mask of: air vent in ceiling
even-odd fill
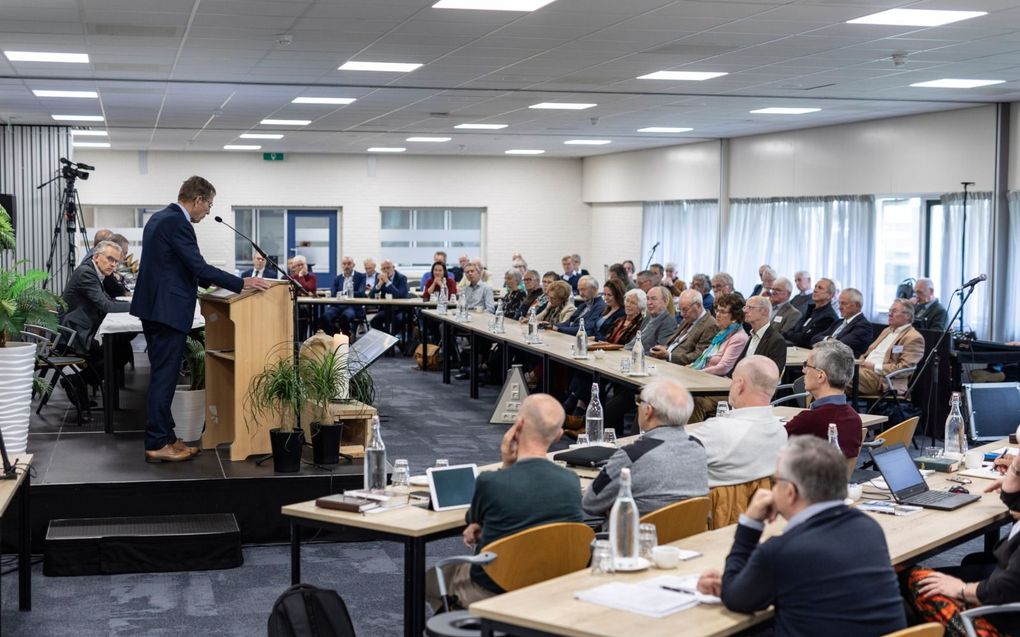
[[[107,36],[140,37],[150,38],[157,37],[177,37],[180,33],[180,28],[169,26],[147,26],[127,24],[105,23],[87,23],[87,30],[89,34]]]

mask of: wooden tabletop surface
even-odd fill
[[[18,488],[24,481],[28,470],[32,462],[33,454],[20,454],[9,457],[9,461],[16,467],[17,473],[17,478],[5,480],[0,480],[0,517],[4,514],[11,503]]]

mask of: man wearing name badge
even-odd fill
[[[583,301],[577,308],[567,321],[549,326],[551,330],[571,335],[576,335],[580,327],[583,320],[586,333],[593,336],[596,331],[595,323],[605,311],[606,303],[598,294],[600,287],[598,282],[595,278],[585,274],[579,280],[577,288],[579,294]]]
[[[268,279],[278,279],[275,269],[267,268],[267,260],[259,252],[254,252],[252,256],[253,263],[253,267],[241,273],[241,278],[251,278],[249,277]]]
[[[813,290],[811,298],[813,303],[807,306],[802,312],[802,317],[793,328],[783,335],[789,344],[802,347],[810,347],[812,338],[817,334],[822,333],[838,320],[830,302],[835,294],[835,286],[831,280],[824,278],[818,281]]]
[[[874,395],[882,393],[886,387],[884,377],[895,371],[916,366],[924,355],[925,344],[923,336],[911,325],[914,318],[914,306],[909,300],[897,299],[891,303],[888,316],[889,325],[875,340],[860,359],[859,384],[860,393],[866,395]],[[909,380],[905,374],[892,379],[893,389],[901,396],[906,392]]]
[[[753,296],[746,301],[743,308],[745,315],[745,321],[751,328],[748,340],[738,360],[756,355],[764,356],[772,360],[781,374],[785,368],[787,350],[786,341],[769,319],[771,304],[765,296]]]
[[[915,309],[915,315],[913,326],[917,329],[925,329],[941,331],[945,329],[948,318],[947,312],[936,297],[933,283],[930,278],[919,278],[916,282],[914,287]]]
[[[771,490],[758,490],[736,526],[733,543],[722,574],[715,570],[705,571],[698,580],[698,591],[720,597],[728,611],[750,613],[775,607],[774,636],[779,637],[817,637],[822,635],[868,637],[885,635],[906,627],[903,605],[883,530],[873,518],[843,504],[847,493],[846,466],[842,455],[825,442],[809,435],[792,438],[780,454]],[[765,526],[781,515],[787,522],[781,534],[760,542]]]
[[[833,339],[838,340],[850,347],[855,356],[860,356],[865,352],[872,339],[872,328],[870,323],[862,314],[863,296],[861,292],[854,288],[846,288],[839,293],[838,302],[841,319],[836,321],[826,330],[813,336],[810,340],[811,346],[825,339]]]
[[[582,521],[580,480],[575,472],[556,465],[547,459],[548,448],[561,437],[565,414],[559,402],[547,394],[533,394],[522,402],[517,419],[504,436],[500,448],[502,466],[498,471],[484,472],[477,477],[471,504],[465,517],[467,525],[463,533],[464,543],[476,552],[499,539],[530,528],[550,523]],[[470,604],[505,592],[478,566],[459,564],[448,566],[444,571],[448,593],[456,598],[455,607],[467,608]],[[442,607],[434,568],[427,575],[425,598],[435,611]]]
[[[173,419],[170,410],[183,357],[186,338],[192,327],[199,286],[216,285],[236,293],[246,289],[267,289],[271,284],[260,278],[241,278],[209,265],[201,255],[193,226],[209,215],[216,193],[214,186],[202,177],[192,176],[181,185],[177,201],[152,216],[143,229],[142,255],[130,312],[141,319],[152,371],[146,406],[147,423],[145,439],[145,458],[147,462],[170,462],[188,460],[197,452],[176,438]]]
[[[792,285],[788,279],[780,277],[773,284],[771,290],[766,290],[773,309],[770,314],[770,320],[778,329],[781,334],[793,327],[801,319],[801,312],[793,306],[791,299]]]
[[[679,365],[690,365],[707,349],[718,330],[717,326],[711,314],[704,308],[701,293],[694,289],[689,289],[682,292],[679,297],[679,308],[683,321],[665,345],[656,345],[648,351],[649,355],[659,359],[667,359],[672,363]]]
[[[829,424],[836,424],[839,446],[847,459],[859,457],[862,440],[862,421],[860,415],[848,404],[844,390],[851,383],[854,367],[854,357],[849,347],[838,340],[826,340],[816,344],[808,354],[803,369],[805,390],[810,393],[813,399],[808,409],[800,412],[788,421],[785,426],[789,436],[812,435],[827,441]]]

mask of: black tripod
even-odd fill
[[[62,225],[67,241],[66,278],[70,278],[71,274],[78,264],[76,255],[75,234],[80,233],[83,246],[88,250],[90,243],[82,214],[80,199],[75,185],[78,178],[87,179],[90,174],[80,169],[93,170],[91,166],[73,163],[66,159],[60,158],[64,165],[59,174],[46,182],[37,186],[38,190],[61,178],[66,181],[60,196],[57,215],[54,221],[49,255],[46,262],[46,270],[50,276],[42,284],[44,289],[53,281],[57,280],[63,268],[57,259],[61,244],[60,239]]]

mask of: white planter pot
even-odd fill
[[[8,342],[5,347],[0,348],[0,430],[3,436],[7,451],[11,454],[25,453],[27,446],[33,379],[35,367],[36,343]]]
[[[175,423],[175,433],[178,438],[186,442],[191,442],[197,440],[201,437],[205,421],[206,412],[206,389],[189,391],[187,385],[178,385],[171,407],[171,413]]]

